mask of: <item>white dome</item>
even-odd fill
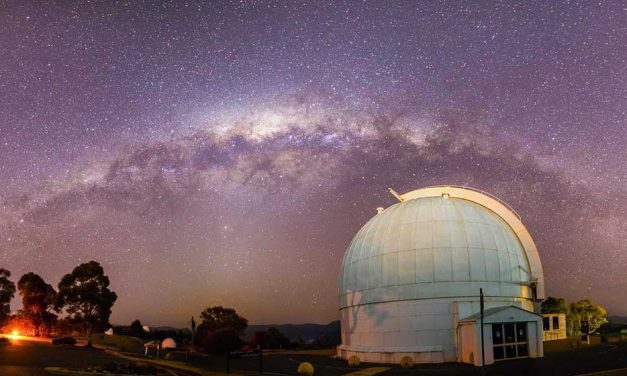
[[[415,362],[455,361],[456,357],[455,326],[459,319],[477,313],[480,288],[486,297],[486,308],[513,305],[529,311],[534,311],[534,299],[544,297],[542,269],[535,245],[516,213],[504,203],[482,192],[462,187],[441,186],[419,189],[400,196],[393,192],[401,202],[381,211],[365,224],[353,239],[344,257],[340,278],[340,306],[342,322],[342,345],[340,349],[342,356],[359,355],[363,361],[387,362],[399,353],[413,354]]]
[[[490,282],[484,294],[515,297],[520,295],[520,285],[511,282],[530,282],[530,268],[525,252],[512,229],[492,211],[476,203],[458,198],[444,198],[440,196],[415,199],[393,205],[370,220],[356,235],[347,251],[342,267],[341,292],[361,293],[360,303],[426,298],[478,295],[479,285],[471,282]]]
[[[176,349],[176,342],[171,338],[167,338],[163,340],[161,346],[162,349]]]

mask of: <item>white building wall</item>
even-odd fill
[[[451,298],[411,300],[360,305],[342,309],[342,344],[339,348],[340,356],[358,355],[363,362],[385,362],[389,358],[391,362],[398,362],[404,355],[411,355],[415,362],[453,362],[458,360],[456,332],[457,326],[456,317],[466,317],[480,310],[478,296],[460,301]],[[528,301],[504,298],[486,298],[485,309],[507,305],[512,305],[525,309],[533,304]]]

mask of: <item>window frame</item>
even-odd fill
[[[529,335],[528,322],[506,322],[502,323],[493,323],[491,327],[492,333],[494,333],[494,325],[500,325],[500,329],[503,336],[503,341],[499,344],[494,344],[494,338],[492,338],[492,348],[493,358],[495,362],[499,361],[515,359],[528,358],[529,356]],[[514,324],[514,342],[505,342],[505,324]],[[495,348],[502,348],[503,358],[499,359],[495,358]],[[524,327],[524,340],[519,341],[519,335],[518,331],[520,326]],[[519,355],[519,346],[521,346],[524,345],[526,349],[526,355]],[[508,356],[508,347],[513,347],[515,356],[511,357]]]

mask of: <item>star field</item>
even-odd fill
[[[337,283],[342,256],[357,230],[376,213],[375,207],[394,204],[387,187],[403,192],[433,184],[465,185],[488,191],[510,204],[521,216],[537,244],[544,267],[548,294],[573,299],[593,298],[614,314],[627,315],[627,47],[627,6],[619,1],[579,2],[260,2],[127,2],[117,1],[28,3],[7,1],[0,4],[0,264],[16,277],[32,270],[54,285],[78,263],[93,259],[102,263],[118,296],[111,321],[125,324],[137,318],[152,325],[181,325],[207,305],[232,305],[253,323],[324,322],[338,319]]]

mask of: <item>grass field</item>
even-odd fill
[[[134,337],[119,335],[107,335],[99,333],[97,334],[92,334],[90,337],[92,344],[98,346],[116,350],[122,352],[128,352],[143,353],[144,349],[142,340],[138,338]]]
[[[556,340],[546,341],[543,344],[545,354],[553,352],[559,352],[566,351],[582,347],[588,345],[582,344],[580,337],[568,337],[568,338]],[[597,345],[601,343],[601,337],[590,337],[590,345]]]

